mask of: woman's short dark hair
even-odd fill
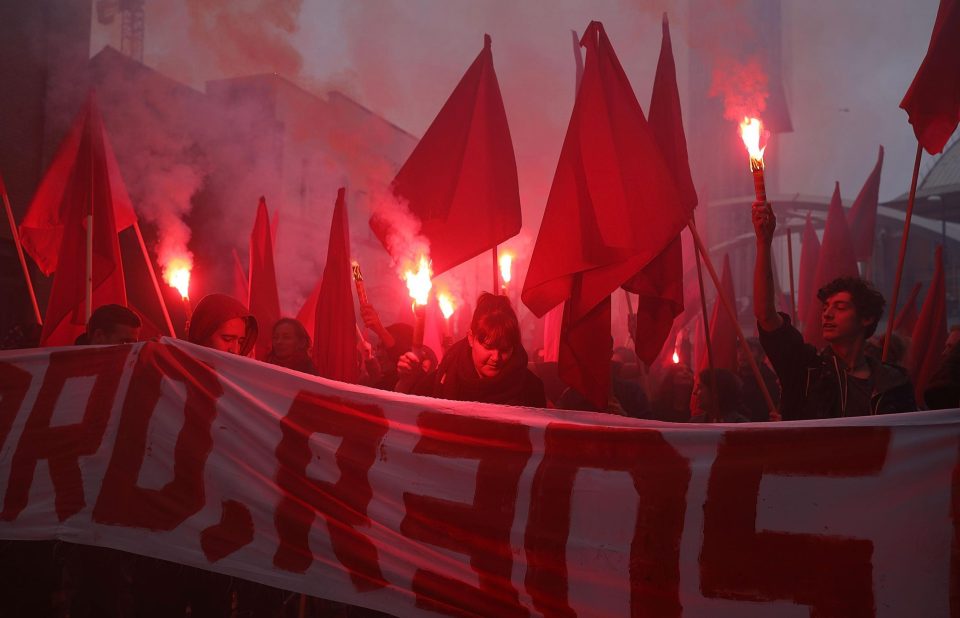
[[[885,307],[885,300],[882,294],[874,288],[871,283],[859,277],[848,276],[835,279],[819,289],[817,297],[822,303],[826,303],[829,298],[840,292],[849,292],[857,315],[861,319],[869,319],[873,322],[866,327],[865,338],[869,338],[874,334]]]
[[[508,298],[504,296],[485,293],[479,297],[470,326],[471,331],[475,339],[486,348],[513,349],[520,347],[521,343],[520,329],[517,317]]]
[[[292,318],[286,317],[278,320],[273,326],[271,334],[275,335],[278,328],[283,325],[291,325],[295,332],[297,339],[304,343],[306,349],[310,349],[311,345],[311,338],[304,325],[299,320]]]

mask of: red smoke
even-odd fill
[[[722,96],[724,104],[724,118],[739,123],[746,117],[758,117],[766,108],[766,103],[769,95],[768,78],[758,57],[754,56],[742,61],[731,58],[720,58],[715,61],[709,94],[710,97]]]

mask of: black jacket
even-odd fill
[[[801,333],[791,325],[788,315],[781,313],[784,324],[778,329],[768,332],[758,327],[760,341],[779,379],[781,386],[781,415],[784,420],[795,420],[887,414],[917,410],[913,386],[903,368],[867,357],[874,379],[874,386],[869,409],[847,409],[848,376],[829,347],[819,354],[814,347],[804,342]]]
[[[450,346],[436,370],[423,376],[405,392],[444,399],[542,408],[547,407],[543,382],[527,368],[527,353],[519,346],[499,375],[489,379],[479,377],[473,364],[470,346],[465,338]]]

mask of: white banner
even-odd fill
[[[404,616],[447,614],[628,616],[938,616],[959,614],[957,517],[960,512],[960,411],[947,411],[779,424],[683,425],[641,421],[601,414],[526,409],[405,396],[327,381],[169,339],[130,346],[47,349],[0,353],[0,539],[53,539],[116,548]]]

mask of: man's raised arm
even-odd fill
[[[776,225],[776,219],[770,204],[766,202],[755,202],[752,206],[752,219],[756,235],[756,242],[757,254],[754,275],[754,295],[753,302],[755,315],[762,330],[769,332],[777,329],[783,324],[783,320],[776,310],[774,295],[774,286],[771,256],[771,247]]]

